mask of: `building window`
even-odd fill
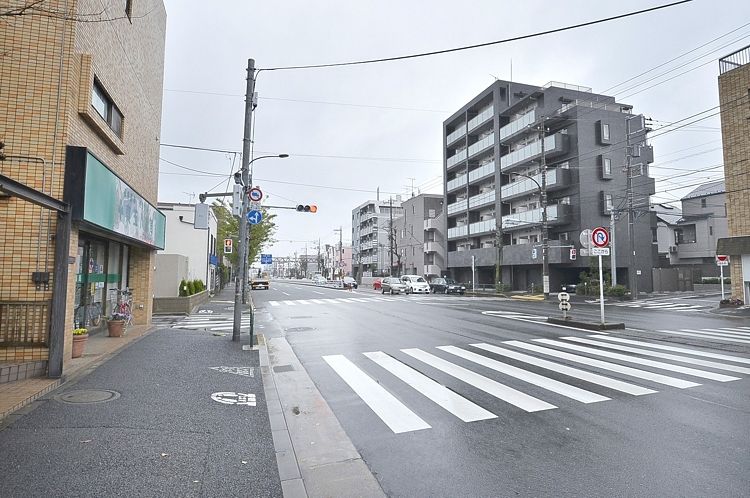
[[[415,256],[415,248],[416,247],[412,246],[412,256]]]
[[[613,208],[613,194],[611,193],[602,193],[603,204],[603,208],[604,214],[610,214]]]
[[[706,208],[707,206],[707,200],[706,198],[702,198],[701,201],[701,208]]]
[[[92,92],[92,106],[101,117],[105,120],[108,125],[115,133],[118,137],[122,137],[122,127],[123,115],[104,91],[98,81],[95,80]]]
[[[611,159],[609,158],[603,158],[603,165],[602,163],[603,169],[603,174],[606,176],[611,176]]]
[[[709,235],[711,235],[712,237],[713,233],[713,226],[709,226]]]
[[[610,140],[610,129],[609,124],[602,124],[602,136],[603,140]]]
[[[596,121],[596,137],[598,142],[603,145],[609,145],[611,142],[610,125],[601,121]]]

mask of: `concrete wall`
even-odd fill
[[[186,297],[160,298],[154,298],[153,303],[154,313],[171,314],[182,314],[189,315],[198,306],[208,301],[209,297],[209,291],[203,291],[203,292]]]
[[[189,262],[186,256],[174,254],[156,254],[156,266],[154,290],[154,297],[158,298],[179,297],[179,283],[184,279],[189,280]]]
[[[159,255],[166,254],[175,254],[186,256],[188,260],[188,279],[193,280],[198,279],[209,285],[209,252],[216,249],[217,221],[212,209],[209,209],[209,229],[195,229],[193,225],[195,206],[191,204],[160,203],[159,208],[166,216],[166,238],[164,250],[158,252]]]

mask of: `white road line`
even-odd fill
[[[358,302],[367,302],[367,300],[360,298],[350,298],[351,301]]]
[[[465,422],[497,418],[497,416],[454,392],[405,364],[382,352],[362,353],[379,365],[440,406]]]
[[[671,360],[717,369],[732,371],[745,374],[750,374],[750,368],[731,365],[677,355],[652,351],[646,349],[605,343],[594,340],[576,337],[563,337],[563,339],[599,347],[604,347],[612,349]]]
[[[311,299],[310,301],[316,304],[327,304],[324,300],[318,299]]]
[[[672,335],[676,335],[694,337],[704,339],[741,343],[750,343],[750,341],[744,341],[733,338],[730,338],[716,334],[710,333],[694,333],[677,331],[667,330],[658,330],[658,332],[667,334]]]
[[[270,306],[280,306],[280,303],[276,301],[270,301],[268,302],[272,305]]]
[[[281,291],[284,295],[289,296],[290,296],[290,294],[284,291]]]
[[[356,300],[352,298],[337,298],[336,300],[343,303],[351,303],[356,302]]]
[[[342,304],[341,302],[336,299],[326,298],[328,299],[323,299],[320,301],[324,301],[325,304]]]
[[[642,365],[702,378],[723,382],[739,380],[740,378],[697,369],[670,364],[607,351],[562,342],[548,339],[535,339],[534,341],[549,345],[563,348],[589,354]]]
[[[305,305],[314,304],[308,300],[298,300],[296,301],[298,304]]]
[[[528,412],[534,412],[556,408],[556,406],[528,395],[464,368],[454,364],[418,349],[401,349],[404,353],[475,387]]]
[[[699,383],[688,381],[625,366],[560,351],[543,347],[533,344],[528,344],[518,341],[506,341],[505,344],[516,347],[559,358],[599,368],[616,372],[682,389],[699,386]]]
[[[311,291],[314,293],[320,295],[325,295],[325,293],[317,291]]]
[[[625,344],[630,344],[640,346],[646,346],[651,348],[669,351],[685,353],[693,355],[706,357],[741,363],[750,364],[750,359],[728,355],[698,351],[690,349],[664,345],[632,340],[609,336],[592,335],[588,337],[592,337],[604,340],[617,342]]]
[[[648,394],[656,393],[657,391],[622,381],[553,362],[485,343],[471,344],[470,345],[492,353],[508,357],[514,359],[549,370],[605,387],[638,396]]]
[[[331,355],[322,357],[331,367],[394,433],[400,433],[430,428],[431,426],[413,412],[375,381],[342,355]]]
[[[284,300],[286,301],[282,301],[287,305],[292,306],[296,306],[296,303],[294,301],[290,300]]]
[[[743,338],[730,333],[713,332],[702,329],[680,329],[681,332],[685,332],[689,333],[698,334],[705,337],[718,338],[726,340],[730,340],[734,342],[743,343],[750,343],[750,338],[746,339]]]
[[[721,328],[705,328],[700,330],[704,331],[721,333],[728,336],[750,339],[750,333],[743,331],[732,331],[731,329]]]
[[[437,348],[496,371],[510,376],[578,401],[585,403],[590,403],[609,400],[610,398],[534,373],[495,360],[454,346],[442,346]]]
[[[721,329],[723,330],[737,332],[747,335],[750,335],[750,331],[737,327],[735,328],[725,327]]]

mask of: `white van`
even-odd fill
[[[406,286],[406,293],[409,294],[413,293],[418,294],[430,294],[430,288],[428,283],[422,276],[416,275],[402,275],[401,280]]]

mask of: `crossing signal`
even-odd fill
[[[299,212],[305,212],[316,213],[317,211],[317,206],[315,205],[304,205],[301,204],[297,205],[296,210]]]
[[[231,254],[233,251],[233,239],[229,238],[228,239],[224,239],[224,253],[227,254]]]

